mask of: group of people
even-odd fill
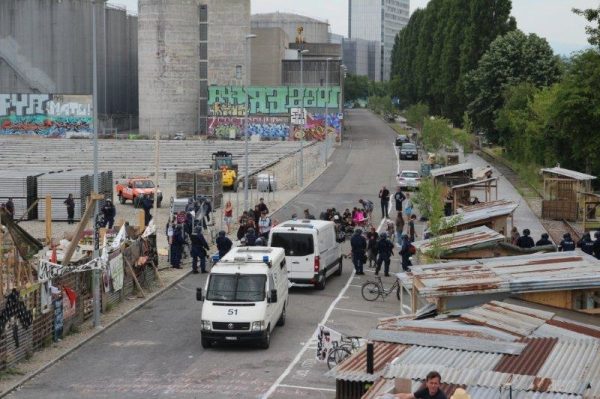
[[[600,231],[596,231],[594,234],[594,239],[593,241],[589,232],[584,233],[580,240],[575,242],[570,233],[564,233],[561,241],[558,246],[558,252],[574,251],[578,247],[584,252],[597,258],[600,259]],[[554,245],[552,244],[547,233],[543,233],[538,241],[535,244],[529,229],[524,229],[521,236],[516,226],[511,229],[511,242],[512,244],[524,249],[542,246]]]
[[[363,230],[359,228],[355,229],[350,241],[352,260],[357,275],[364,275],[363,266],[368,263],[368,267],[375,267],[375,274],[378,276],[382,265],[384,266],[384,272],[385,276],[389,276],[389,270],[392,256],[394,255],[395,246],[387,231],[378,233],[375,227],[371,227],[370,231],[363,235]],[[401,264],[403,271],[409,272],[412,265],[410,257],[416,253],[416,249],[407,234],[401,234],[399,241],[399,253],[402,259]]]
[[[238,221],[239,226],[236,234],[237,238],[243,245],[252,246],[257,246],[266,245],[267,240],[271,229],[276,223],[269,215],[269,210],[262,197],[261,199],[260,197],[258,205],[257,203],[254,208],[243,212]]]

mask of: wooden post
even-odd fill
[[[145,214],[144,210],[140,210],[142,209],[138,210],[138,220],[136,228],[141,229],[141,232],[143,232],[145,228]],[[156,226],[157,228],[157,232],[158,230],[158,226]]]
[[[99,200],[104,199],[103,195],[92,193],[87,203],[85,211],[77,227],[72,240],[66,250],[63,257],[62,265],[68,265],[75,250],[83,234],[84,229],[89,219],[93,214],[96,201]]]
[[[46,245],[49,245],[51,243],[52,235],[52,204],[51,195],[47,194],[45,198],[45,206],[46,210],[45,217]]]
[[[38,204],[39,199],[36,199],[33,203],[25,212],[21,217],[20,219],[15,222],[17,224],[23,220],[29,213],[33,208],[34,207]]]
[[[142,295],[143,299],[144,298],[146,297],[144,292],[135,274],[131,265],[127,262],[125,262],[134,282],[135,285],[138,289]]]

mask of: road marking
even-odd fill
[[[289,374],[296,365],[307,350],[309,346],[310,338],[307,342],[288,366],[284,371],[273,384],[269,389],[262,397],[264,399],[269,398],[281,384],[281,383]],[[324,325],[330,316],[332,312],[335,307],[347,290],[353,280],[355,274],[355,270],[353,270],[345,286],[340,292],[336,298],[331,304],[319,324]]]
[[[364,313],[383,316],[390,317],[395,315],[393,315],[380,313],[367,311],[357,310],[354,309],[338,308],[337,307],[334,309],[339,310],[353,312],[360,313]]]
[[[283,384],[278,385],[281,387],[288,388],[302,389],[307,390],[323,391],[330,392],[335,392],[337,391],[335,389],[327,388],[325,388],[307,387],[291,385]]]

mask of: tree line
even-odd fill
[[[600,174],[600,158],[592,155],[600,150],[600,9],[572,10],[592,24],[586,28],[592,48],[565,58],[557,57],[546,40],[534,34],[526,34],[517,29],[516,21],[510,16],[511,0],[431,0],[426,8],[414,12],[408,25],[397,35],[392,57],[392,79],[390,89],[392,95],[400,98],[401,106],[410,109],[416,104],[427,108],[432,115],[444,117],[472,132],[485,133],[490,141],[506,147],[508,156],[519,161],[549,166],[559,162],[562,166]]]

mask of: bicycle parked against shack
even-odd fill
[[[396,296],[398,300],[400,300],[401,290],[400,282],[398,277],[392,286],[388,289],[385,289],[381,277],[377,275],[376,281],[370,280],[366,282],[362,285],[361,292],[363,298],[368,301],[374,301],[381,297],[384,299],[389,295],[396,291]]]
[[[361,337],[353,336],[342,336],[339,342],[334,340],[332,343],[332,347],[328,354],[327,359],[327,365],[330,370],[347,358],[356,350],[361,347]]]

